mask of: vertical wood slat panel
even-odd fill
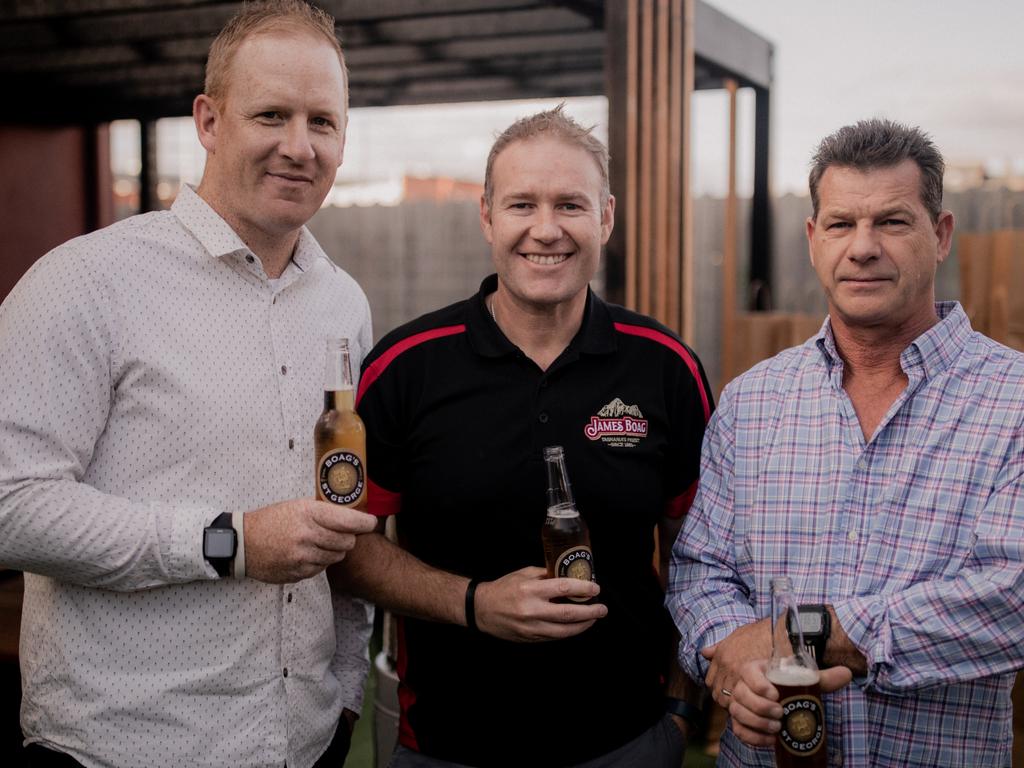
[[[626,54],[618,75],[624,82],[624,141],[621,150],[624,160],[625,188],[620,187],[620,223],[625,216],[625,301],[627,306],[654,317],[686,338],[693,335],[692,276],[692,240],[689,225],[693,212],[688,186],[689,102],[693,87],[693,0],[625,0],[624,39]]]
[[[652,252],[652,207],[656,202],[652,197],[653,131],[653,63],[654,57],[653,42],[654,36],[653,21],[654,0],[641,0],[640,17],[640,107],[639,111],[640,161],[637,196],[639,204],[639,263],[638,273],[639,285],[638,308],[641,313],[651,314]]]
[[[655,185],[655,231],[654,235],[655,253],[655,287],[654,316],[661,322],[671,325],[667,312],[669,284],[668,278],[670,255],[668,248],[669,203],[669,176],[672,171],[668,163],[669,148],[668,143],[669,60],[668,52],[669,40],[669,0],[658,0],[655,16],[657,34],[654,53],[656,70],[655,102],[652,117],[655,123],[654,179]]]
[[[625,217],[626,236],[625,241],[625,266],[626,280],[624,305],[631,309],[638,308],[638,226],[637,215],[639,208],[639,201],[636,193],[638,181],[637,165],[638,149],[638,72],[639,40],[639,0],[628,0],[626,40],[626,132],[626,193],[623,200],[618,202]]]
[[[667,326],[681,333],[682,326],[681,303],[681,263],[680,258],[683,226],[681,197],[683,172],[682,149],[682,125],[684,117],[682,72],[683,68],[683,13],[679,2],[674,2],[671,7],[670,26],[670,44],[669,143],[668,167],[670,174],[670,184],[666,208],[668,212],[669,239],[667,247],[669,255],[667,282],[668,287]]]
[[[681,0],[684,11],[683,97],[682,102],[683,127],[681,185],[683,199],[681,220],[683,224],[682,245],[682,284],[681,288],[683,309],[682,325],[679,335],[691,346],[695,346],[695,303],[692,224],[693,218],[692,196],[689,177],[690,161],[691,131],[690,108],[695,79],[694,41],[695,0]]]

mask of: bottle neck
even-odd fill
[[[354,411],[354,395],[353,391],[350,387],[349,389],[325,390],[324,395],[324,411]]]
[[[792,582],[788,577],[772,578],[771,585],[771,594],[773,629],[772,635],[773,645],[772,654],[774,658],[791,657],[795,651],[789,635],[789,625],[795,626],[799,634],[798,606]]]
[[[549,450],[545,457],[548,475],[548,514],[558,516],[569,516],[576,512],[575,506],[564,458],[564,453],[560,450]]]
[[[325,392],[346,391],[350,392],[354,389],[351,368],[350,357],[347,339],[330,339],[328,343],[325,358],[325,365],[324,388]]]

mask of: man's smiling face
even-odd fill
[[[602,247],[612,232],[614,199],[602,200],[602,176],[596,160],[583,148],[558,138],[538,137],[514,142],[501,151],[494,160],[492,171],[493,189],[491,203],[481,202],[481,223],[485,237],[492,247],[492,256],[500,283],[514,301],[541,310],[585,299],[586,287],[597,271]]]

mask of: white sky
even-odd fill
[[[804,191],[809,158],[817,141],[841,126],[866,117],[884,117],[921,126],[930,133],[950,164],[984,164],[992,174],[1024,173],[1024,4],[1017,0],[766,0],[706,0],[774,44],[775,78],[772,109],[772,178],[775,192]]]
[[[840,126],[867,117],[880,116],[920,125],[933,136],[950,164],[983,165],[994,175],[1024,174],[1024,2],[1017,0],[856,0],[707,0],[716,7],[775,44],[775,78],[772,108],[772,180],[774,193],[805,192],[808,160],[817,141]],[[384,108],[352,111],[345,162],[338,180],[376,182],[378,189],[395,188],[403,175],[442,175],[481,181],[486,154],[495,134],[518,117],[557,102],[550,101]],[[722,194],[725,184],[726,100],[722,92],[700,92],[693,101],[692,185],[697,194]],[[161,172],[176,171],[183,179],[195,182],[201,173],[203,157],[190,120],[161,121],[159,139]],[[740,92],[740,193],[749,193],[752,144],[752,96]],[[608,135],[605,98],[569,99],[569,111],[583,123],[598,124],[598,136]],[[139,162],[133,139],[115,131],[114,168],[129,172]]]

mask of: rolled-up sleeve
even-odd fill
[[[974,532],[975,545],[969,558],[955,578],[928,580],[892,593],[854,597],[836,602],[834,609],[845,632],[868,661],[869,671],[867,687],[890,695],[936,685],[945,685],[1014,671],[1024,666],[1024,435],[1019,437],[1001,472],[1000,479],[978,519]]]

